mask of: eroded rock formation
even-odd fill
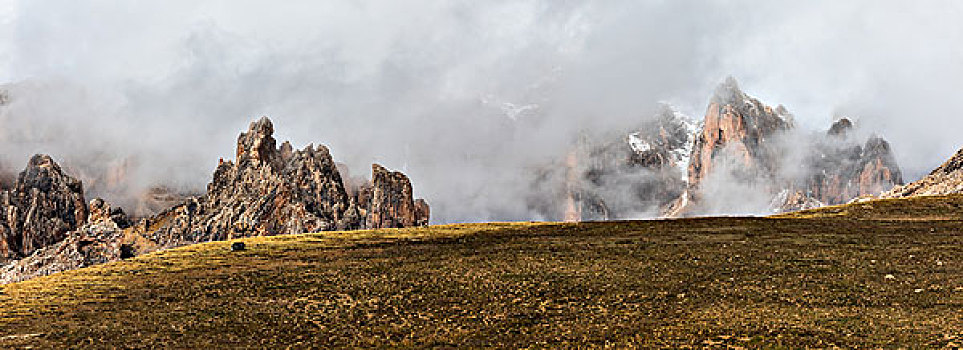
[[[694,146],[689,173],[688,198],[682,198],[666,213],[673,215],[711,213],[719,208],[700,208],[703,197],[707,195],[703,186],[707,178],[723,178],[716,182],[713,191],[726,186],[740,188],[755,194],[772,198],[768,208],[771,213],[806,209],[826,205],[842,204],[860,196],[873,195],[902,183],[902,176],[888,142],[874,135],[861,145],[854,132],[854,123],[846,118],[839,119],[824,134],[808,134],[795,128],[791,114],[782,106],[771,108],[742,92],[734,80],[729,77],[717,90],[710,103],[703,128]],[[722,165],[723,174],[712,168]]]
[[[728,78],[715,90],[700,128],[667,109],[635,131],[618,141],[599,142],[582,137],[563,162],[536,169],[533,185],[537,192],[529,200],[529,207],[544,219],[573,221],[619,219],[661,216],[671,217],[728,213],[756,214],[791,211],[844,203],[861,196],[873,195],[902,183],[902,176],[888,143],[875,135],[864,142],[859,140],[852,121],[842,117],[824,133],[810,133],[796,129],[793,117],[784,106],[771,107],[743,92],[734,79]]]
[[[902,175],[888,142],[878,136],[872,136],[863,144],[859,144],[850,131],[854,126],[850,120],[843,118],[836,122],[823,139],[818,139],[805,166],[809,173],[804,182],[797,184],[798,188],[804,189],[812,198],[827,205],[844,204],[859,196],[876,195],[903,183]],[[792,207],[785,209],[796,209]]]
[[[295,151],[287,141],[279,146],[273,136],[273,124],[266,117],[255,122],[238,138],[235,161],[220,161],[205,195],[187,199],[157,214],[134,223],[123,211],[98,198],[85,204],[81,182],[64,174],[61,168],[47,156],[37,156],[32,159],[12,190],[0,192],[0,252],[5,259],[16,259],[0,268],[0,284],[125,258],[151,251],[180,245],[241,237],[369,228],[394,228],[428,225],[430,209],[423,199],[414,200],[410,180],[403,173],[390,171],[379,165],[373,165],[372,181],[359,180],[347,188],[327,148],[311,145]],[[166,191],[158,190],[158,196],[165,196]]]
[[[221,161],[208,188],[207,195],[191,200],[160,215],[167,223],[147,234],[162,246],[240,237],[368,228],[407,227],[428,223],[426,217],[417,218],[410,182],[404,174],[389,171],[378,165],[373,166],[372,184],[362,184],[351,196],[327,147],[310,145],[301,150],[295,150],[287,141],[279,146],[273,136],[273,125],[269,119],[263,118],[251,124],[249,130],[238,137],[235,161]]]
[[[728,157],[743,166],[737,170],[749,177],[774,177],[782,151],[771,140],[794,127],[793,118],[783,106],[773,108],[743,93],[734,79],[729,77],[717,89],[709,104],[701,132],[696,138],[688,171],[689,187],[697,190],[702,182],[713,172],[714,166],[720,157]]]
[[[87,208],[84,198],[83,186],[81,182],[65,174],[57,163],[48,155],[36,155],[30,159],[26,168],[19,176],[13,189],[0,192],[0,259],[14,259],[30,255],[37,250],[54,244],[64,239],[69,232],[82,226],[87,221]]]
[[[118,260],[135,256],[135,250],[132,244],[126,243],[135,240],[131,237],[126,237],[124,229],[130,226],[129,220],[120,208],[113,208],[102,199],[97,198],[91,201],[89,222],[78,229],[67,233],[64,239],[35,251],[27,257],[15,261],[0,268],[0,284],[17,282],[31,278]]]
[[[376,163],[372,167],[372,184],[370,194],[372,198],[363,202],[369,202],[366,214],[366,228],[394,228],[415,226],[418,222],[423,222],[428,219],[419,216],[424,214],[427,204],[419,210],[415,205],[412,195],[412,189],[409,179],[402,173],[389,171]]]

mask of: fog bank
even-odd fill
[[[322,142],[357,174],[366,172],[374,161],[410,175],[417,195],[430,201],[434,223],[533,219],[525,201],[530,166],[563,157],[581,130],[602,132],[633,127],[655,114],[659,101],[667,101],[694,118],[701,118],[714,86],[729,74],[738,78],[745,91],[771,105],[785,104],[802,128],[826,129],[835,117],[846,115],[890,140],[908,180],[916,180],[961,147],[963,88],[963,3],[956,1],[813,1],[800,3],[787,1],[342,1],[273,3],[264,1],[0,1],[0,81],[6,82],[11,99],[0,111],[0,165],[20,169],[32,153],[48,153],[82,173],[99,174],[126,168],[119,188],[95,194],[123,204],[130,193],[159,184],[186,190],[204,189],[219,158],[233,158],[235,137],[253,120],[265,114],[274,120],[279,139],[291,140],[295,147]]]

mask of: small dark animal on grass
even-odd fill
[[[241,242],[233,242],[231,246],[231,251],[233,252],[242,251],[246,250],[246,246],[245,243]]]

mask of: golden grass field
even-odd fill
[[[500,223],[439,226],[411,229],[307,234],[243,239],[249,250],[230,253],[230,241],[199,244],[0,287],[0,348],[543,348],[566,347],[657,348],[950,348],[963,346],[963,196],[877,201],[767,218],[720,218],[567,224],[551,223]]]

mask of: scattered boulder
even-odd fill
[[[123,260],[124,260],[132,258],[136,256],[136,251],[133,245],[129,244],[121,244],[119,248],[119,258]]]

